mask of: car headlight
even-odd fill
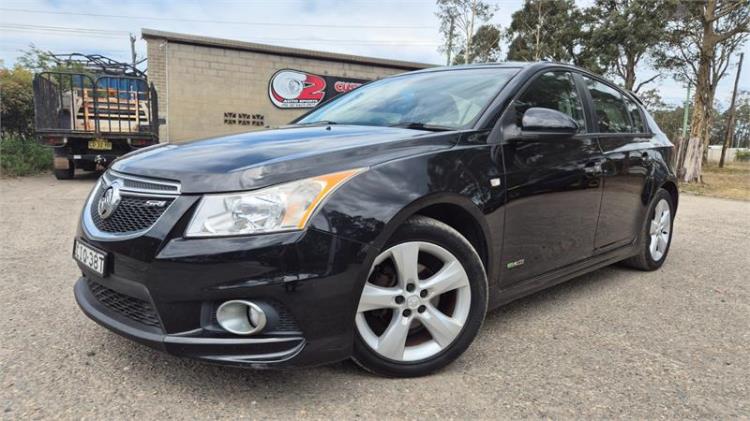
[[[303,229],[319,204],[334,190],[363,169],[354,169],[290,182],[253,191],[211,195],[204,195],[184,234],[188,237],[223,236],[253,234]]]

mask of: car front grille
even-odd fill
[[[93,296],[103,305],[109,309],[124,316],[129,319],[145,325],[160,328],[161,326],[158,317],[154,309],[150,303],[146,301],[123,294],[108,288],[92,280],[88,280],[88,286]]]
[[[122,196],[120,203],[109,217],[105,219],[101,218],[97,210],[99,200],[105,189],[101,188],[95,195],[91,203],[90,214],[95,225],[99,230],[109,233],[130,233],[145,230],[152,226],[166,210],[173,199],[158,197]],[[157,200],[165,202],[163,206],[153,206],[146,202]]]
[[[88,211],[95,227],[100,231],[111,234],[130,234],[147,230],[153,226],[180,193],[180,183],[137,177],[109,171],[103,175],[98,189],[93,194]],[[116,183],[120,185],[119,190],[121,198],[113,213],[106,218],[100,216],[98,210],[99,201],[107,189]]]

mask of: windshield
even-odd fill
[[[519,69],[513,68],[475,68],[466,69],[409,74],[376,81],[363,86],[322,106],[296,122],[296,124],[309,124],[321,122],[364,125],[417,127],[424,126],[447,129],[457,129],[467,127]]]

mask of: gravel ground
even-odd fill
[[[211,366],[166,355],[116,336],[84,317],[74,302],[72,286],[79,273],[70,256],[75,226],[83,201],[94,181],[91,177],[61,183],[48,176],[0,180],[0,302],[3,310],[0,322],[0,409],[3,419],[50,418],[261,418],[461,418],[750,418],[750,248],[750,203],[683,195],[678,213],[672,249],[667,264],[658,272],[646,273],[617,267],[605,268],[491,312],[479,336],[465,355],[444,371],[422,379],[394,380],[372,377],[348,362],[304,370],[257,371]]]

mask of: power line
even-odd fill
[[[118,39],[129,34],[128,31],[85,28],[63,27],[39,25],[15,24],[0,23],[0,28],[7,31],[41,33],[55,35],[93,36],[97,37],[114,38]],[[429,41],[377,40],[362,40],[319,38],[309,38],[259,38],[258,41],[263,42],[291,42],[298,43],[356,45],[410,46],[436,46],[440,44]]]
[[[420,26],[410,25],[350,25],[328,24],[297,24],[270,22],[235,21],[221,20],[178,18],[144,16],[120,15],[61,11],[51,11],[24,9],[7,8],[0,8],[0,11],[9,12],[40,14],[79,16],[142,20],[165,21],[222,24],[264,26],[287,27],[333,28],[338,28],[359,29],[363,28],[372,29],[435,29],[435,27],[424,25]]]
[[[18,29],[35,29],[57,31],[66,31],[86,33],[99,35],[100,34],[109,34],[116,35],[129,34],[128,31],[99,29],[93,28],[80,28],[66,27],[43,25],[19,24],[0,22],[0,26]]]

